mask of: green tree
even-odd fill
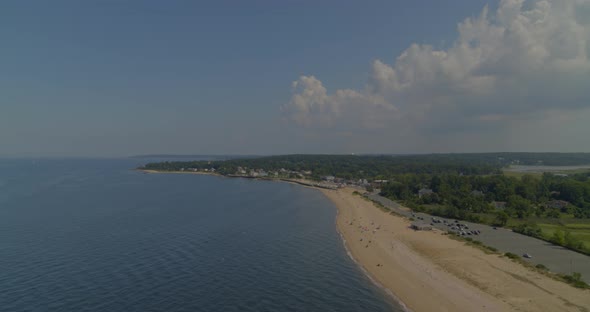
[[[495,220],[495,224],[502,225],[500,226],[505,226],[507,223],[509,219],[509,215],[504,211],[500,211],[497,215]]]
[[[565,235],[563,231],[559,229],[553,233],[552,240],[555,244],[563,246],[564,244],[565,246]]]
[[[551,209],[551,210],[547,212],[547,217],[552,218],[558,218],[560,217],[560,213],[559,210],[555,209]]]
[[[565,246],[569,247],[567,248],[578,249],[582,249],[584,248],[584,244],[576,237],[572,235],[569,231],[566,231],[564,237]]]

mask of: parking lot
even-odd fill
[[[513,232],[510,229],[500,228],[495,229],[490,226],[463,221],[459,221],[459,223],[466,225],[469,231],[477,231],[481,234],[475,235],[464,235],[479,241],[488,246],[496,248],[502,253],[509,252],[522,256],[525,254],[531,255],[530,259],[523,258],[534,264],[543,264],[553,272],[568,274],[575,272],[581,273],[583,281],[590,282],[590,257],[538,239]],[[428,224],[432,223],[433,227],[441,230],[448,231],[452,229],[446,224],[456,224],[454,219],[435,217],[441,223],[436,223],[432,222],[433,216],[422,213],[414,213],[409,209],[401,206],[397,203],[376,194],[370,194],[366,197],[379,202],[393,211],[408,218],[412,217],[417,220]]]

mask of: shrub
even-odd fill
[[[564,274],[560,275],[567,283],[577,288],[587,289],[590,288],[590,285],[589,285],[582,280],[581,279],[581,273],[575,272],[573,272],[572,275],[566,275]]]
[[[511,259],[519,259],[521,258],[517,255],[513,253],[507,252],[506,251],[505,256]]]
[[[485,246],[485,248],[493,252],[498,252],[498,249],[494,247],[489,246]]]
[[[548,269],[545,265],[541,264],[537,264],[535,267],[538,269],[546,271],[548,271]]]

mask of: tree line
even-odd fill
[[[500,175],[473,176],[450,174],[435,175],[419,174],[406,174],[393,176],[390,182],[382,186],[381,194],[392,199],[405,201],[414,205],[438,205],[447,209],[446,213],[452,217],[458,216],[461,211],[465,218],[467,213],[486,213],[498,211],[491,203],[496,202],[502,202],[503,210],[508,216],[522,219],[531,216],[559,218],[561,212],[571,214],[578,218],[590,218],[590,181],[588,177],[589,173],[582,173],[571,176],[561,176],[545,173],[540,178],[525,174],[521,179]],[[429,189],[433,192],[419,197],[418,191],[425,188]],[[551,205],[556,200],[564,202],[557,203],[557,208]]]

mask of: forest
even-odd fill
[[[330,175],[345,179],[373,179],[403,173],[422,173],[426,174],[447,173],[465,174],[469,175],[499,173],[502,165],[498,160],[492,161],[468,154],[442,154],[438,155],[405,155],[401,156],[387,155],[292,155],[234,159],[219,161],[182,161],[151,163],[144,166],[145,169],[170,171],[175,171],[184,168],[195,168],[199,169],[212,168],[222,174],[234,174],[238,167],[274,171],[282,169],[293,171],[312,171],[312,179],[319,179],[323,176]]]
[[[585,165],[590,164],[590,153],[469,153],[467,154],[430,154],[408,155],[291,155],[256,157],[242,157],[234,159],[199,161],[179,161],[150,163],[144,166],[145,169],[175,171],[184,168],[195,168],[199,169],[212,168],[222,174],[232,174],[240,167],[262,169],[268,171],[283,169],[294,171],[312,171],[312,178],[317,179],[325,175],[331,175],[346,179],[371,179],[386,178],[392,175],[407,173],[420,174],[453,174],[472,175],[495,174],[500,173],[502,168],[513,164],[528,165],[543,165],[560,166]]]

